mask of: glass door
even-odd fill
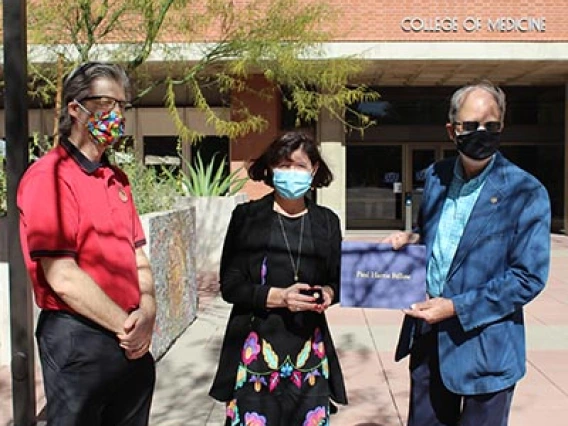
[[[404,187],[405,193],[405,227],[414,227],[417,222],[419,208],[422,201],[422,197],[425,183],[426,171],[431,164],[444,158],[452,157],[457,155],[457,151],[452,143],[447,143],[429,144],[422,144],[418,145],[414,144],[409,145],[405,173],[406,178]],[[407,220],[409,213],[412,220]]]
[[[411,175],[410,182],[411,186],[410,190],[411,200],[411,211],[412,219],[411,226],[414,227],[417,222],[418,212],[422,197],[424,187],[427,168],[438,159],[438,149],[434,147],[411,148]]]
[[[346,155],[346,225],[348,230],[365,229],[373,230],[410,228],[416,224],[425,182],[426,169],[434,162],[456,154],[452,144],[443,142],[427,144],[384,144],[348,145]]]
[[[393,229],[400,228],[402,221],[402,178],[403,150],[401,145],[348,145],[346,156],[346,221],[347,229]]]

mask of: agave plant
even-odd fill
[[[216,153],[209,164],[205,165],[199,153],[197,153],[195,164],[189,166],[187,174],[181,169],[177,178],[180,192],[184,195],[199,196],[229,196],[234,195],[242,189],[248,180],[248,177],[239,177],[242,167],[225,176],[225,156],[217,166],[215,160]],[[174,178],[170,170],[163,170],[172,178]]]

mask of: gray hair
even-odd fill
[[[478,83],[464,86],[459,89],[452,95],[449,112],[449,123],[454,123],[457,119],[458,113],[466,97],[466,95],[475,90],[480,89],[485,91],[492,95],[498,105],[500,112],[500,120],[503,121],[505,117],[506,105],[506,100],[504,92],[497,86],[488,81],[483,81]]]
[[[73,120],[68,111],[68,104],[74,100],[80,101],[85,98],[91,95],[91,88],[93,81],[102,78],[113,80],[121,85],[129,97],[131,88],[129,80],[124,70],[119,66],[115,64],[96,62],[87,62],[80,65],[68,74],[63,83],[62,100],[62,105],[59,120],[59,135],[63,138],[70,136]]]

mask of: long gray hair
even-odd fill
[[[93,81],[100,78],[104,78],[114,80],[122,86],[128,97],[131,89],[129,80],[124,70],[119,66],[115,64],[96,62],[87,62],[80,65],[68,74],[64,81],[62,95],[62,106],[59,118],[59,137],[66,138],[70,136],[73,120],[68,111],[68,104],[74,100],[80,101],[85,98],[91,95],[90,91]]]
[[[483,81],[478,83],[464,86],[456,91],[452,95],[449,112],[449,123],[453,123],[457,121],[457,116],[460,109],[467,94],[474,90],[479,89],[484,90],[493,96],[500,110],[500,120],[503,121],[505,117],[506,105],[506,98],[504,92],[497,86],[488,81]]]

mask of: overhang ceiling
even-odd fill
[[[544,85],[563,85],[568,83],[568,61],[523,61],[519,60],[497,61],[443,61],[421,60],[410,61],[400,60],[392,61],[382,60],[380,61],[366,61],[365,69],[361,78],[366,84],[380,86],[457,86],[485,79],[489,80],[496,84],[505,86],[509,85],[522,86],[529,85],[533,86]]]
[[[364,66],[362,73],[353,78],[352,83],[363,83],[374,86],[457,86],[481,80],[489,80],[498,85],[511,86],[568,85],[568,61],[564,60],[555,61],[551,60],[532,61],[520,60],[441,60],[394,60],[382,59],[380,60],[363,60]],[[155,63],[146,64],[152,75],[158,76],[164,72],[165,68],[163,64]],[[177,67],[183,68],[184,64],[180,63]],[[170,72],[172,67],[170,63]]]
[[[564,85],[568,83],[568,42],[560,43],[461,43],[332,43],[324,44],[323,50],[326,58],[341,58],[350,57],[359,59],[364,65],[364,71],[353,79],[352,83],[364,83],[375,86],[457,86],[476,81],[486,79],[500,85],[530,86],[549,85]],[[164,52],[175,48],[168,45],[164,47],[156,46],[145,66],[152,78],[159,78],[169,72],[178,73],[186,72],[188,65],[197,62],[209,48],[209,44],[196,43],[175,47],[179,52],[177,61],[164,61]],[[35,62],[51,65],[55,60],[51,51],[45,48],[33,47]],[[101,54],[109,54],[118,49],[118,45],[106,45]]]

